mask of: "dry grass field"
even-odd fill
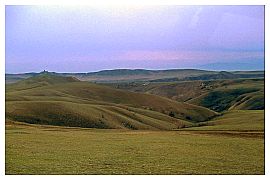
[[[263,136],[248,136],[235,132],[233,135],[224,133],[217,133],[202,131],[153,131],[129,130],[73,128],[38,125],[20,124],[8,121],[6,125],[6,174],[264,174],[264,141]]]

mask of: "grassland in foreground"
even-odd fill
[[[204,133],[189,131],[141,131],[75,128],[23,124],[17,122],[7,121],[6,126],[6,174],[264,174],[264,141],[263,137],[257,136],[252,137],[244,136],[228,136],[220,134]]]

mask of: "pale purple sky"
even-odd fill
[[[208,64],[233,64],[246,64],[246,69],[262,69],[264,64],[264,6],[143,6],[102,7],[58,6],[6,6],[6,73],[37,72],[45,69],[50,71],[65,72],[88,72],[106,69],[125,68],[163,69],[180,68],[195,68],[204,67]]]

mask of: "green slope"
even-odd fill
[[[264,110],[232,110],[234,111],[230,111],[226,112],[222,115],[213,119],[212,120],[205,123],[201,123],[202,127],[196,127],[188,128],[188,130],[201,130],[230,131],[264,131],[264,120],[265,122]]]
[[[228,109],[231,110],[239,110],[243,109],[250,110],[254,109],[253,110],[259,109],[257,110],[264,109],[265,105],[265,101],[264,92],[262,91],[258,91],[260,92],[255,92],[242,95],[237,99],[236,103],[235,103]]]
[[[232,110],[236,109],[241,110],[263,110],[265,105],[264,104],[264,80],[257,79],[259,80],[253,79],[255,80],[244,80],[230,81],[226,81],[216,88],[199,96],[188,101],[189,103],[199,105],[213,110],[219,112],[227,110]]]

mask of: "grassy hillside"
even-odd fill
[[[237,99],[236,103],[235,103],[228,109],[231,110],[236,110],[247,109],[251,109],[255,110],[257,109],[261,110],[265,108],[265,102],[264,92],[262,91],[257,91],[259,92],[255,92],[242,95]]]
[[[141,83],[137,82],[129,83],[119,83],[103,84],[105,85],[114,87],[114,88],[126,90],[137,92],[141,92],[166,97],[180,102],[184,102],[193,98],[197,97],[202,94],[209,91],[211,88],[212,90],[213,83],[209,82],[199,81],[187,81],[183,82],[174,82],[152,83]]]
[[[230,136],[219,134],[208,133],[208,134],[191,131],[141,131],[109,130],[59,127],[35,125],[20,124],[7,121],[6,128],[6,151],[5,170],[6,174],[179,174],[264,174],[264,139],[256,136],[254,137]]]
[[[208,92],[190,100],[187,102],[194,104],[206,107],[215,111],[220,112],[226,110],[231,110],[235,109],[244,110],[264,110],[264,80],[255,79],[253,80],[246,80],[228,81],[224,82],[218,87]]]
[[[117,128],[140,129],[162,129],[166,130],[190,126],[192,122],[199,122],[208,120],[218,114],[205,108],[185,103],[182,103],[158,96],[147,94],[124,91],[104,86],[86,82],[81,82],[74,78],[60,77],[48,75],[41,75],[11,85],[7,85],[6,90],[6,116],[11,119],[30,123],[49,124],[53,125],[72,126],[102,128]]]
[[[14,102],[7,102],[7,107],[6,116],[14,120],[30,123],[64,126],[79,127],[96,128],[135,129],[133,130],[141,129],[158,130],[156,129],[167,130],[190,126],[191,123],[168,116],[154,111],[144,110],[123,106],[88,104],[84,104],[67,102],[57,101],[16,101]]]
[[[62,83],[77,82],[79,82],[79,80],[73,77],[65,77],[56,75],[49,73],[42,73],[42,74],[35,76],[34,76],[30,78],[24,79],[16,83],[8,84],[6,88],[7,91],[12,91],[21,90],[30,89],[38,87],[42,87],[46,85],[50,85]]]
[[[264,110],[235,110],[231,111],[227,111],[222,115],[215,118],[210,121],[204,123],[200,123],[202,127],[196,127],[188,128],[188,130],[203,130],[230,131],[264,131],[265,127],[264,126],[265,117],[264,116]]]

